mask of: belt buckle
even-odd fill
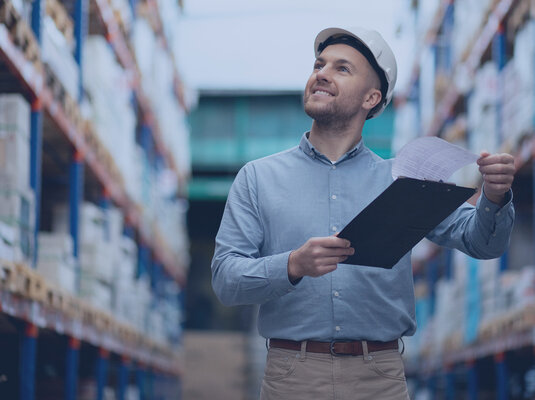
[[[337,353],[334,349],[335,344],[338,343],[351,343],[351,341],[335,340],[334,340],[330,342],[330,354],[333,356],[352,356],[352,354],[348,353]]]

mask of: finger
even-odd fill
[[[348,256],[353,255],[355,251],[353,247],[349,247],[347,248],[328,248],[325,254],[326,257],[333,257]]]
[[[317,244],[319,244],[325,247],[342,248],[348,248],[351,246],[351,242],[349,240],[341,238],[338,237],[333,235],[333,236],[326,237],[322,238],[317,238]]]
[[[316,268],[315,273],[311,276],[316,276],[316,277],[324,275],[337,269],[337,263],[329,263],[331,264],[323,265],[322,265]]]
[[[348,256],[340,256],[336,257],[328,257],[323,259],[319,262],[318,263],[318,268],[321,268],[325,266],[334,265],[341,263],[347,260]]]
[[[501,174],[514,175],[515,171],[514,165],[512,164],[491,164],[487,165],[481,166],[479,168],[480,173],[485,174]]]
[[[488,155],[484,157],[480,157],[477,161],[478,166],[484,166],[494,164],[514,164],[514,159],[510,154],[504,153],[499,154],[489,155]]]
[[[503,194],[507,193],[510,189],[512,185],[506,184],[491,184],[493,185],[489,185],[485,186],[485,193],[488,194]]]
[[[480,152],[480,157],[477,161],[478,164],[479,162],[479,161],[489,156],[491,154],[488,151],[484,150]]]
[[[511,184],[514,180],[514,176],[506,174],[486,174],[484,178],[485,182],[489,184]]]

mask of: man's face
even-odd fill
[[[344,44],[335,44],[326,47],[316,60],[313,71],[306,85],[304,96],[304,104],[305,112],[312,118],[318,122],[329,124],[333,123],[339,124],[350,121],[360,113],[368,114],[370,105],[365,101],[374,90],[378,92],[379,79],[364,56],[354,48]]]

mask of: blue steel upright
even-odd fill
[[[139,392],[139,400],[149,400],[146,395],[146,391],[145,380],[146,379],[145,372],[144,368],[140,365],[138,365],[136,372],[136,377],[137,385]]]
[[[508,373],[506,360],[505,353],[502,352],[495,355],[494,359],[495,363],[497,383],[497,389],[496,387],[497,400],[508,400]]]
[[[80,205],[83,199],[84,165],[81,152],[75,151],[70,165],[69,174],[69,229],[73,242],[73,255],[76,261],[76,268],[75,266],[76,275],[75,282],[76,290],[79,291],[80,287],[80,276],[79,251],[80,242],[79,235],[79,221]]]
[[[34,205],[35,211],[34,240],[34,245],[32,261],[32,265],[35,269],[37,263],[38,241],[38,237],[40,216],[41,182],[42,152],[42,133],[43,127],[42,118],[42,104],[41,99],[37,98],[32,100],[30,127],[30,185],[34,192],[35,203]],[[45,9],[45,0],[34,0],[32,3],[31,26],[38,44],[40,45],[42,40],[42,25]]]
[[[445,378],[446,380],[446,400],[455,400],[457,399],[456,395],[455,380],[455,373],[452,368],[448,368],[446,372]]]
[[[68,340],[66,358],[65,385],[65,400],[76,400],[77,389],[78,373],[79,360],[80,342],[77,338],[69,337]]]
[[[34,206],[34,214],[35,216],[33,238],[34,246],[33,250],[32,265],[35,269],[37,263],[38,243],[38,234],[40,226],[39,222],[40,218],[41,187],[42,181],[42,130],[43,126],[42,121],[42,104],[40,99],[35,99],[32,103],[31,109],[30,132],[30,185],[34,192],[35,203]],[[41,1],[36,0],[35,4]],[[40,7],[34,4],[34,7]]]
[[[24,332],[22,336],[21,343],[20,375],[20,400],[35,400],[35,376],[36,366],[37,344],[38,330],[37,326],[31,323],[24,323]]]
[[[104,389],[107,383],[108,368],[109,358],[109,352],[101,347],[98,351],[98,355],[96,365],[96,370],[97,392],[97,396],[96,400],[104,400]]]
[[[468,372],[468,400],[478,400],[479,385],[476,364],[475,360],[467,362]]]
[[[79,90],[78,94],[79,96],[77,100],[80,102],[83,98],[83,48],[88,29],[88,12],[89,0],[75,0],[74,15],[73,14],[75,44],[74,57],[79,67]]]
[[[118,380],[117,399],[120,400],[125,400],[126,391],[129,381],[130,366],[130,362],[127,357],[122,357],[121,362],[119,368]]]

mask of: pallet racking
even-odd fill
[[[482,17],[472,36],[464,38],[464,47],[455,60],[452,54],[452,33],[455,29],[454,10],[462,1],[444,0],[438,2],[430,23],[417,46],[419,55],[426,51],[431,51],[436,55],[442,51],[442,65],[435,60],[434,83],[434,112],[429,123],[420,127],[419,135],[435,135],[467,145],[473,134],[463,121],[460,128],[456,124],[466,113],[476,74],[482,70],[485,63],[492,63],[498,72],[497,87],[497,112],[499,116],[496,122],[497,146],[496,151],[505,151],[514,155],[518,182],[512,192],[519,194],[514,203],[523,211],[519,218],[533,213],[533,198],[525,184],[534,186],[535,168],[534,155],[535,109],[531,110],[531,127],[520,137],[510,137],[501,120],[506,100],[504,70],[512,57],[513,43],[517,32],[527,23],[532,22],[535,16],[535,2],[528,0],[494,0],[478,4]],[[440,349],[436,349],[432,342],[419,348],[418,353],[406,359],[407,374],[417,387],[425,388],[431,397],[452,399],[463,398],[475,399],[479,396],[492,395],[499,399],[518,398],[528,392],[524,383],[518,384],[534,366],[535,330],[535,308],[528,302],[478,322],[477,336],[468,340],[461,326],[447,337]],[[415,279],[421,281],[424,294],[433,304],[437,282],[441,276],[446,280],[451,279],[453,264],[451,251],[431,251],[423,266],[415,269]],[[418,92],[421,78],[421,60],[417,55],[412,67],[411,81],[406,91],[398,96],[398,104],[413,103],[419,110],[420,97]],[[512,268],[519,268],[511,260],[511,254],[505,254],[498,262],[499,274],[504,274]],[[520,387],[527,392],[511,394],[513,385]]]
[[[84,197],[91,196],[106,209],[113,205],[121,210],[125,219],[125,233],[139,242],[140,273],[150,273],[155,292],[162,281],[171,280],[183,287],[186,279],[187,257],[177,257],[171,246],[175,244],[163,234],[156,221],[147,221],[145,214],[147,210],[128,194],[123,176],[109,150],[103,145],[92,124],[82,116],[81,107],[84,92],[81,66],[84,42],[89,31],[105,37],[130,80],[138,112],[138,130],[142,131],[145,152],[155,160],[156,167],[162,165],[176,175],[182,192],[189,172],[180,169],[175,156],[169,149],[152,105],[140,83],[140,72],[123,22],[108,0],[32,1],[30,20],[18,13],[10,0],[0,0],[0,93],[20,93],[31,105],[30,182],[35,194],[35,232],[32,239],[36,248],[42,208],[43,177],[61,179],[65,176],[50,170],[44,160],[45,155],[67,169],[70,214],[69,231],[74,241],[74,257],[79,253],[79,210]],[[136,385],[142,398],[170,398],[179,391],[182,360],[179,347],[172,343],[159,341],[119,320],[108,311],[99,309],[58,287],[55,282],[46,281],[35,269],[37,249],[32,258],[25,263],[0,260],[0,333],[7,337],[2,346],[20,341],[20,348],[7,360],[19,366],[19,378],[3,376],[11,382],[0,386],[0,392],[23,399],[34,399],[40,384],[36,379],[39,362],[57,364],[64,373],[60,378],[61,397],[73,399],[80,395],[82,379],[92,383],[98,399],[103,398],[106,386],[114,386],[118,399],[124,399],[129,385]],[[40,48],[45,8],[65,36],[75,41],[74,57],[79,67],[79,98],[73,98],[54,74],[42,61]],[[138,4],[130,3],[133,13],[139,12],[139,18],[150,18],[157,36],[170,52],[159,15],[157,1],[147,0]],[[186,108],[181,80],[174,66],[173,91],[182,109]],[[49,346],[65,357],[59,362],[45,350]],[[91,364],[91,371],[83,371],[85,364]],[[177,296],[176,305],[180,306],[181,296]]]

